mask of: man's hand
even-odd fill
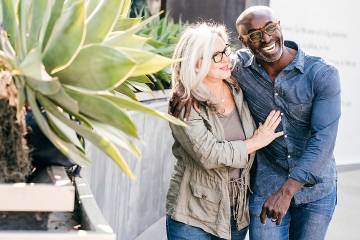
[[[291,200],[293,196],[303,185],[303,184],[295,180],[290,178],[284,184],[281,188],[270,196],[263,205],[262,210],[260,216],[261,224],[265,224],[267,216],[269,218],[278,225],[281,225],[282,219],[285,215],[290,205]]]
[[[175,117],[179,117],[180,114],[183,108],[185,107],[184,118],[184,120],[185,122],[190,114],[191,107],[193,103],[193,99],[191,96],[189,99],[185,99],[181,96],[183,96],[183,93],[182,92],[175,91],[172,96],[169,102],[169,114],[170,114]]]

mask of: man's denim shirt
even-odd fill
[[[340,86],[338,72],[336,68],[328,64],[321,58],[307,55],[293,42],[285,41],[285,46],[298,50],[294,60],[279,73],[274,82],[270,79],[264,68],[258,64],[249,50],[242,49],[237,52],[238,61],[232,74],[237,80],[242,88],[252,114],[257,125],[265,120],[271,110],[276,109],[282,112],[282,120],[276,131],[284,131],[285,135],[274,140],[271,144],[257,152],[256,161],[253,168],[251,188],[256,194],[267,197],[279,189],[289,177],[305,184],[303,188],[294,195],[295,204],[311,202],[322,198],[329,194],[336,187],[336,166],[333,153],[340,115]]]

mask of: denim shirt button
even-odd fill
[[[281,111],[280,115],[283,116],[284,115]]]
[[[284,138],[287,138],[289,136],[286,134],[285,133]]]
[[[286,156],[289,158],[291,158],[291,155]]]
[[[278,96],[278,94],[279,93],[275,92],[275,96]]]

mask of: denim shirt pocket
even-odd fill
[[[298,125],[305,126],[309,126],[310,122],[312,106],[312,103],[287,103],[287,105],[288,111],[291,117],[295,120]]]

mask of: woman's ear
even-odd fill
[[[199,72],[201,68],[202,60],[200,60],[196,63],[195,68],[195,72],[198,73]]]

